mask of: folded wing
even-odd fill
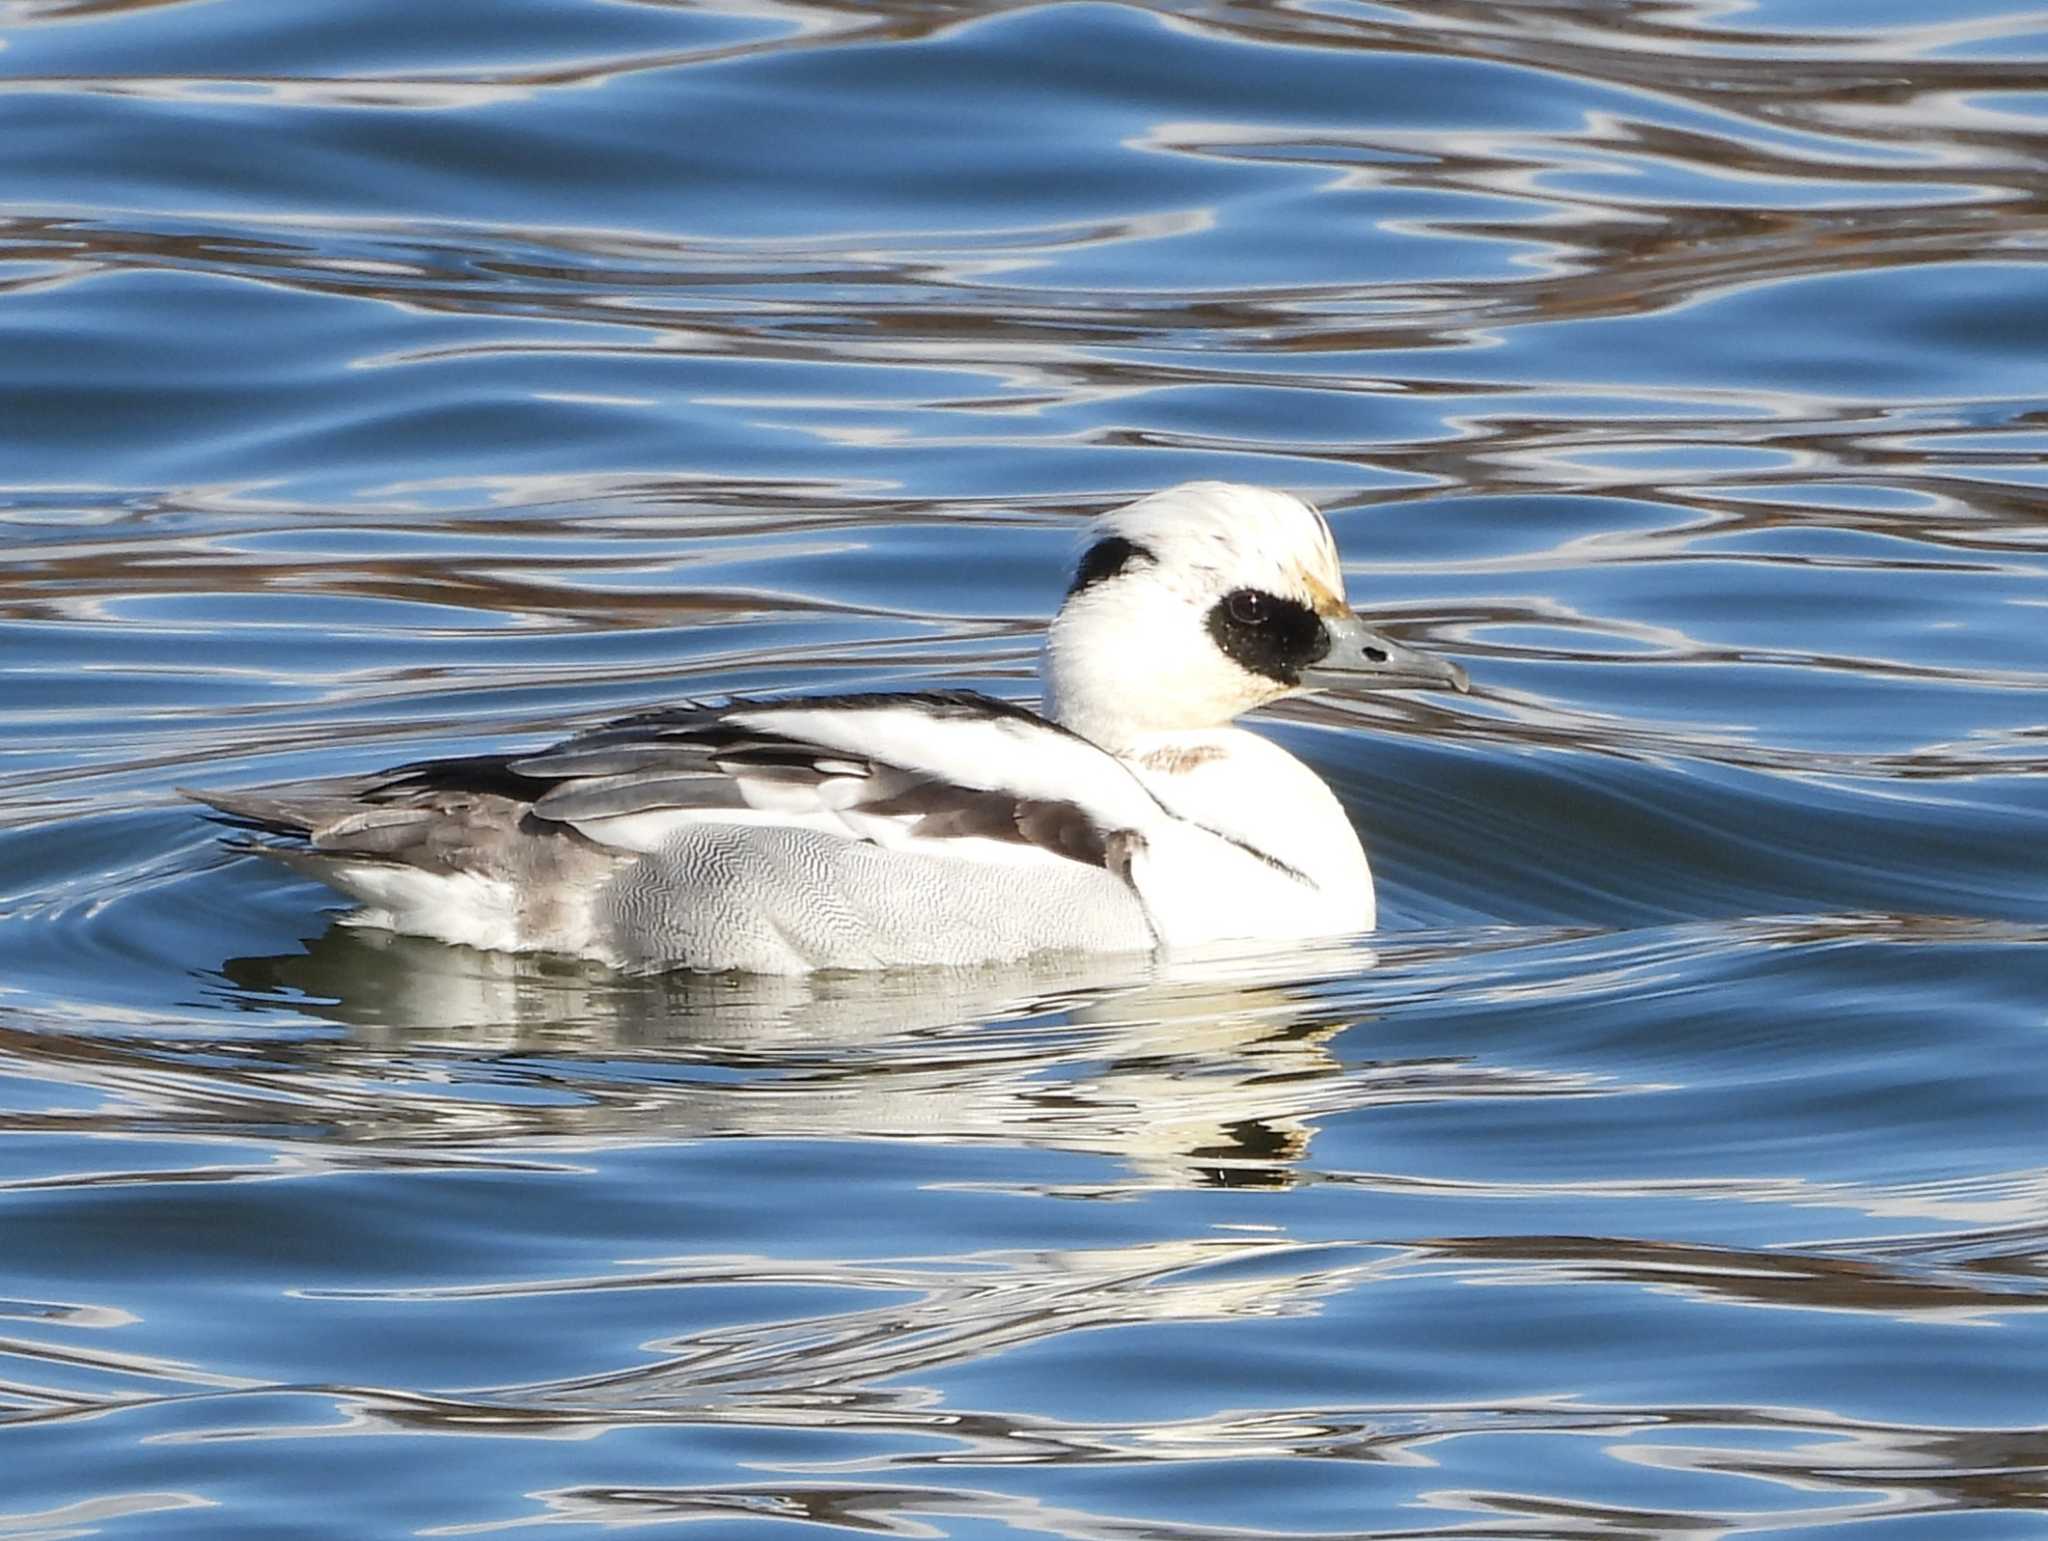
[[[1144,828],[1166,815],[1150,792],[1116,758],[1015,704],[971,693],[937,692],[679,706],[604,725],[541,753],[507,761],[507,771],[543,789],[531,804],[536,818],[569,825],[595,841],[627,849],[652,850],[687,822],[760,823],[809,827],[890,847],[953,850],[991,860],[1056,858],[1105,867],[1116,833]]]

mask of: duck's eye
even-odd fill
[[[1267,595],[1255,590],[1242,589],[1232,592],[1227,598],[1229,613],[1235,621],[1248,626],[1259,626],[1267,621],[1271,612],[1271,606]]]
[[[1302,669],[1326,657],[1332,645],[1331,633],[1323,618],[1304,602],[1249,587],[1227,592],[1213,603],[1206,618],[1209,635],[1223,655],[1249,672],[1267,677],[1288,690],[1300,685]]]

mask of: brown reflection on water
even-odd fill
[[[1709,1532],[1715,1536],[1768,1535],[1805,1527],[1939,1515],[2013,1511],[2016,1523],[2043,1506],[2040,1437],[2026,1432],[1969,1433],[1787,1424],[1756,1426],[1758,1434],[1812,1434],[1811,1442],[1782,1452],[1625,1443],[1626,1427],[1610,1450],[1623,1458],[1678,1469],[1755,1478],[1797,1491],[1809,1504],[1775,1509],[1740,1505],[1679,1510],[1582,1503],[1541,1495],[1545,1483],[1532,1465],[1528,1493],[1433,1487],[1422,1502],[1431,1518],[1420,1527],[1370,1531],[1371,1536],[1531,1536],[1622,1540]],[[1217,1527],[1085,1510],[967,1485],[852,1483],[840,1479],[662,1487],[576,1487],[538,1494],[547,1522],[609,1526],[774,1518],[894,1536],[936,1536],[947,1519],[978,1519],[1026,1534],[1054,1535],[1084,1541],[1226,1541],[1243,1533]],[[1413,1440],[1378,1438],[1366,1429],[1347,1445],[1298,1453],[1432,1466],[1429,1448],[1451,1437],[1435,1431]],[[1259,1536],[1276,1541],[1328,1541],[1329,1531],[1260,1527]],[[1606,1434],[1613,1425],[1590,1420],[1572,1434]],[[1832,1499],[1820,1516],[1810,1504],[1816,1493]],[[1726,1426],[1707,1422],[1705,1434],[1731,1432]],[[1506,1422],[1474,1433],[1515,1431]]]
[[[357,221],[305,242],[288,222],[184,233],[79,219],[15,218],[0,238],[18,258],[95,272],[127,265],[199,268],[430,309],[480,310],[654,328],[664,350],[816,358],[822,342],[844,357],[888,360],[913,345],[971,357],[970,345],[1032,348],[1030,363],[1070,391],[1233,377],[1171,361],[1071,357],[1073,353],[1170,337],[1252,355],[1465,345],[1485,326],[1642,313],[1755,279],[1968,259],[2040,236],[2048,215],[2037,172],[2043,134],[2036,123],[1980,104],[2039,84],[2033,61],[1961,58],[1935,51],[1998,32],[1998,22],[1833,35],[1743,30],[1722,6],[1632,3],[1566,13],[1549,4],[1376,5],[1369,15],[1320,14],[1307,7],[1214,3],[1155,8],[1173,23],[1248,44],[1460,59],[1539,71],[1607,94],[1576,128],[1543,135],[1320,128],[1303,134],[1161,126],[1157,143],[1176,152],[1327,165],[1357,187],[1464,193],[1520,206],[1525,218],[1434,221],[1431,229],[1526,244],[1545,253],[1539,272],[1508,280],[1315,286],[1212,293],[1051,294],[991,280],[984,268],[1003,243],[965,232],[938,246],[914,240],[699,242],[573,231],[544,232],[522,253],[510,232],[427,233]],[[912,42],[990,17],[988,5],[897,0],[895,4],[812,3],[783,10],[812,24],[773,39],[517,70],[240,81],[356,107],[433,105],[419,96],[578,89],[623,75],[845,43]],[[1160,234],[1130,221],[1014,233],[1016,246],[1038,251]],[[176,80],[16,79],[14,89],[172,91]],[[1659,203],[1657,190],[1696,172],[1710,181],[1710,198]],[[1342,308],[1363,293],[1375,301],[1369,322]],[[692,307],[691,296],[721,291],[718,309]],[[374,254],[322,249],[369,238]]]
[[[471,537],[479,543],[473,554],[452,556],[445,547],[416,554],[355,552],[284,558],[263,550],[237,551],[232,538],[132,538],[39,549],[32,564],[0,571],[0,617],[90,619],[103,604],[146,596],[306,595],[380,599],[521,620],[550,622],[570,630],[705,625],[721,618],[765,612],[886,614],[790,594],[579,584],[577,577],[644,572],[650,555],[622,539],[615,554],[561,553],[510,561],[490,553],[488,542],[506,532],[475,519],[435,520],[433,534],[451,541]],[[358,527],[364,547],[402,546],[413,532]],[[537,541],[569,530],[527,523],[519,532]],[[671,550],[664,565],[687,569],[689,555]]]
[[[935,247],[928,238],[734,241],[477,227],[443,233],[393,223],[250,220],[238,229],[189,230],[97,219],[19,216],[0,221],[0,255],[32,267],[25,286],[128,270],[221,273],[297,291],[459,315],[531,317],[612,329],[610,340],[484,342],[406,356],[412,361],[498,352],[722,357],[951,367],[1004,379],[1006,391],[935,397],[927,407],[1019,412],[1136,389],[1200,384],[1361,393],[1484,390],[1480,363],[1472,385],[1383,380],[1343,364],[1317,371],[1314,357],[1396,349],[1464,349],[1509,324],[1641,315],[1742,283],[1976,259],[2002,244],[2020,248],[2048,233],[2048,200],[1911,204],[1862,210],[1712,210],[1673,205],[1651,221],[1611,218],[1576,195],[1515,193],[1532,218],[1504,225],[1438,221],[1442,234],[1506,239],[1544,248],[1549,272],[1471,282],[1328,284],[1201,292],[1033,290],[991,278],[995,259],[1178,235],[1177,221],[1146,218],[995,233],[959,232]],[[1449,159],[1436,135],[1423,168],[1377,177],[1392,188],[1442,189]],[[1285,373],[1256,361],[1266,353],[1286,359]],[[1460,477],[1481,490],[1496,479]],[[1188,349],[1214,355],[1190,365]]]
[[[1938,1271],[1913,1262],[1604,1237],[1524,1235],[1442,1239],[1416,1244],[1418,1263],[1439,1260],[1472,1268],[1494,1282],[1618,1282],[1690,1293],[1727,1303],[1818,1310],[1850,1310],[1892,1315],[1935,1313],[1961,1320],[2048,1309],[2048,1280],[1964,1263]]]
[[[13,0],[8,9],[7,23],[17,25],[108,19],[127,13],[137,13],[180,5],[193,4],[196,0]]]
[[[391,223],[252,221],[239,228],[171,230],[104,220],[16,217],[0,233],[9,256],[85,274],[131,267],[226,272],[313,292],[381,299],[421,310],[538,316],[650,331],[654,341],[617,340],[618,349],[790,359],[977,359],[1063,396],[1194,382],[1372,392],[1390,387],[1349,370],[1278,378],[1215,358],[1185,363],[1191,344],[1244,359],[1468,345],[1506,324],[1642,314],[1744,283],[2023,253],[2048,225],[2036,168],[2043,136],[2032,122],[1970,107],[1985,96],[2037,84],[2032,62],[1925,57],[1939,30],[1844,40],[1678,27],[1679,6],[1620,5],[1566,20],[1551,6],[1380,8],[1371,20],[1222,4],[1172,15],[1242,41],[1503,62],[1629,95],[1636,113],[1596,112],[1570,131],[1513,136],[1476,132],[1158,128],[1156,146],[1176,153],[1327,166],[1353,187],[1471,196],[1518,209],[1517,217],[1422,220],[1437,234],[1520,243],[1543,255],[1531,274],[1482,280],[1319,284],[1222,291],[1047,291],[1016,285],[993,259],[1179,233],[1156,216],[1009,232],[722,242],[592,231],[428,231]],[[806,6],[827,24],[817,32],[698,55],[667,55],[496,77],[529,90],[762,50],[819,48],[848,36],[910,40],[988,16],[987,6]],[[1100,356],[1171,341],[1176,358]],[[1697,202],[1673,196],[1696,173],[1713,191]],[[1698,50],[1705,38],[1738,39],[1745,56]],[[981,410],[1030,407],[1030,388]]]

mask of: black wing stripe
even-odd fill
[[[860,812],[884,816],[915,816],[915,834],[931,839],[982,838],[1038,846],[1060,856],[1094,866],[1106,866],[1106,843],[1110,832],[1098,826],[1080,806],[1070,803],[1019,798],[1010,794],[969,789],[934,781],[919,781],[858,808]]]
[[[734,810],[749,807],[734,780],[717,774],[661,776],[633,775],[570,780],[559,784],[534,802],[534,811],[543,818],[564,822],[615,817],[674,809]]]
[[[708,752],[693,751],[677,745],[621,742],[617,745],[582,748],[567,745],[512,762],[512,769],[523,775],[552,779],[629,774],[647,770],[683,768],[691,760],[708,771],[711,765]]]

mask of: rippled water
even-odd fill
[[[0,0],[0,1537],[571,1534],[696,1523],[704,1534],[1143,1538],[1884,1533],[1983,1539],[2048,1532],[2048,842],[2048,283],[2048,18],[2011,0],[1084,4]],[[1081,515],[1197,475],[1283,484],[1330,507],[1362,605],[1471,669],[1474,694],[1293,706],[1270,725],[1337,785],[1376,853],[1383,932],[1239,970],[812,981],[640,980],[328,929],[326,892],[233,853],[172,793],[533,740],[572,719],[695,693],[946,681],[1021,695]]]

